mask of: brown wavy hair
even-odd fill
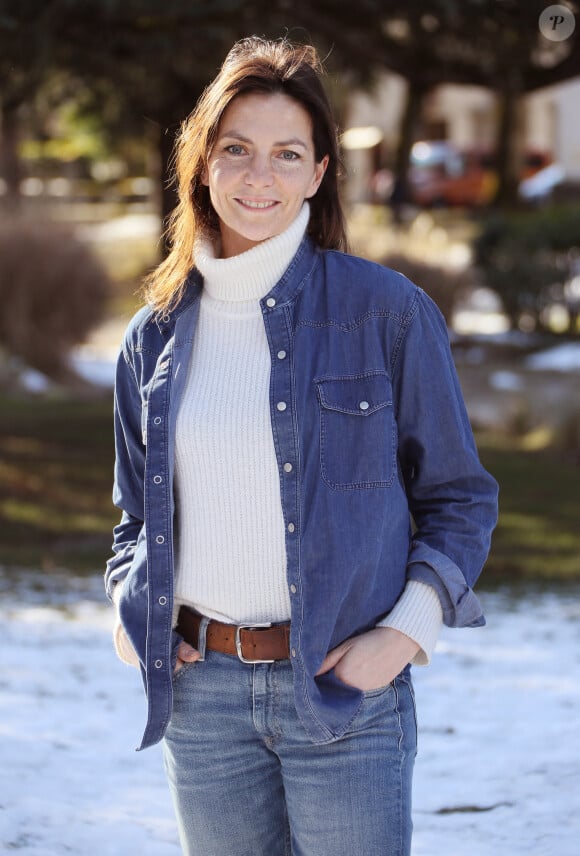
[[[286,39],[271,41],[252,36],[238,41],[229,52],[218,74],[205,90],[193,111],[181,126],[174,150],[174,180],[178,193],[178,202],[169,219],[167,234],[170,251],[167,257],[144,281],[144,296],[148,303],[158,312],[166,312],[174,306],[181,297],[187,276],[193,264],[192,252],[198,232],[219,228],[219,222],[210,200],[209,189],[202,183],[202,176],[217,135],[219,122],[226,108],[234,98],[245,93],[284,94],[296,100],[305,108],[311,118],[315,158],[318,163],[328,154],[328,166],[317,192],[309,201],[311,210],[308,232],[315,243],[324,249],[346,249],[347,245],[344,219],[338,188],[340,165],[336,125],[322,81],[323,69],[315,49],[308,45],[295,45]]]

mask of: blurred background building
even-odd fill
[[[455,183],[455,187],[447,187],[438,199],[436,186],[421,187],[421,175],[417,176],[414,198],[418,204],[456,202],[471,205],[489,203],[494,187],[494,153],[497,137],[499,98],[488,88],[476,86],[442,85],[425,97],[415,131],[415,141],[410,163],[418,170],[439,167]],[[405,101],[406,81],[398,75],[383,73],[372,92],[356,91],[349,99],[347,111],[347,129],[343,137],[349,178],[347,196],[349,202],[368,202],[387,195],[394,179],[392,173]],[[548,197],[555,186],[565,180],[580,184],[580,77],[523,95],[517,107],[518,143],[522,150],[521,180],[549,166],[544,181],[536,180],[534,197]],[[372,179],[380,169],[391,173],[391,181],[386,174],[377,188]],[[487,173],[489,181],[478,181],[477,173]]]

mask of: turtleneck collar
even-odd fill
[[[305,201],[298,215],[291,225],[281,234],[260,243],[242,254],[225,259],[216,258],[214,244],[208,236],[203,236],[196,242],[194,257],[196,266],[204,278],[204,287],[211,299],[231,302],[259,300],[276,284],[286,270],[299,247],[307,227],[310,214],[309,203]]]

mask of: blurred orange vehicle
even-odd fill
[[[412,146],[409,174],[409,182],[411,201],[423,207],[438,206],[460,206],[475,207],[489,204],[497,188],[497,177],[493,152],[474,149],[461,150],[448,141],[419,141]],[[533,150],[526,152],[520,179],[527,178],[550,163],[552,159],[547,153]]]

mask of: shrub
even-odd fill
[[[474,263],[482,275],[485,283],[499,295],[512,324],[516,327],[523,315],[531,316],[538,326],[542,326],[542,311],[554,303],[567,304],[564,285],[571,279],[580,249],[580,205],[576,203],[537,210],[507,214],[496,213],[485,222],[479,235],[474,242]],[[576,307],[570,303],[567,307],[570,313],[571,325],[575,323]]]
[[[71,374],[67,364],[67,355],[72,346],[83,341],[92,327],[102,318],[109,287],[108,277],[87,246],[76,239],[70,229],[56,224],[17,219],[11,222],[0,221],[0,344],[8,353],[20,357],[24,362],[53,378],[64,379]]]
[[[574,463],[580,464],[580,409],[574,402],[570,409],[562,415],[554,431],[552,445],[569,460]]]

